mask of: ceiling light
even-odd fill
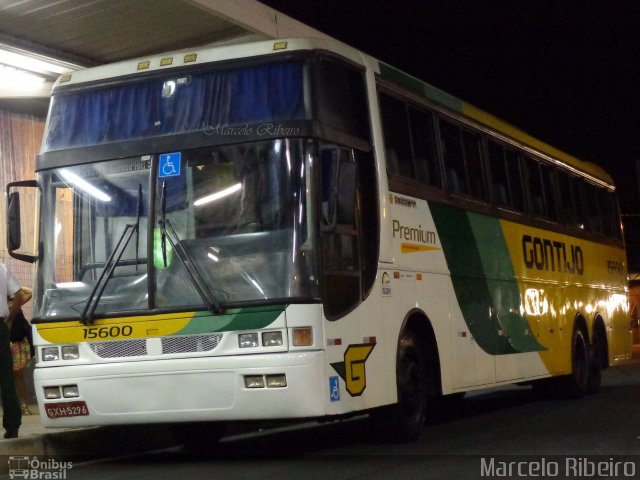
[[[30,89],[37,88],[45,82],[45,78],[38,75],[21,70],[10,66],[4,65],[0,63],[0,85],[18,89]]]
[[[107,202],[111,200],[111,197],[75,174],[65,169],[60,170],[60,175],[71,184],[76,186],[82,190],[86,192],[92,196],[100,200]]]
[[[194,206],[198,206],[215,201],[221,198],[225,197],[234,193],[238,191],[242,188],[242,183],[237,183],[237,184],[217,192],[211,194],[206,196],[199,199],[194,202]]]
[[[82,66],[72,63],[39,54],[4,44],[0,44],[0,63],[14,67],[21,70],[24,70],[40,74],[46,77],[54,78],[62,74],[82,68]]]

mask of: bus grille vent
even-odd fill
[[[223,336],[222,334],[208,334],[204,335],[196,335],[184,336],[166,337],[162,338],[162,354],[169,354],[203,352],[211,351],[217,347]]]
[[[133,357],[142,356],[147,355],[146,342],[145,340],[128,340],[126,341],[110,341],[91,343],[90,347],[99,357],[104,358]]]

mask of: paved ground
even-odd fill
[[[176,446],[166,427],[152,425],[143,427],[95,427],[74,429],[68,428],[44,428],[40,421],[36,406],[32,404],[31,409],[34,414],[24,416],[19,438],[7,440],[0,438],[0,473],[7,473],[7,464],[6,460],[9,456],[28,455],[63,457],[81,454],[86,458],[102,458],[137,453]],[[636,345],[634,349],[635,363],[640,362],[640,345]],[[624,374],[627,369],[623,369],[619,373]],[[637,368],[633,367],[634,377]]]

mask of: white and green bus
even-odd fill
[[[631,358],[625,255],[612,179],[599,168],[558,151],[459,100],[337,41],[288,39],[172,53],[93,68],[60,77],[54,88],[35,180],[8,185],[9,247],[14,257],[35,263],[34,320],[38,355],[34,381],[43,422],[48,427],[125,424],[170,423],[181,440],[216,441],[229,421],[271,419],[332,419],[365,412],[391,438],[410,441],[419,435],[432,399],[499,385],[542,381],[576,397],[598,389],[601,370]],[[26,215],[20,215],[20,199],[30,187],[39,193],[36,249],[24,248]]]

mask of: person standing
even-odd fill
[[[0,397],[3,409],[3,426],[5,430],[4,438],[17,438],[22,418],[20,401],[15,386],[13,370],[13,362],[10,341],[10,330],[14,319],[25,303],[31,299],[31,288],[21,287],[6,265],[0,262],[0,316],[5,320],[0,323]],[[11,301],[11,308],[8,307]]]
[[[32,326],[26,318],[22,310],[20,310],[13,320],[10,330],[10,338],[12,354],[14,379],[16,388],[21,404],[22,415],[31,415],[25,378],[25,370],[31,359],[35,354],[35,349],[33,343]]]

